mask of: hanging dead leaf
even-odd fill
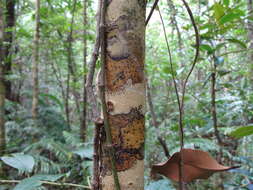
[[[225,171],[236,168],[239,166],[233,167],[228,167],[221,165],[206,152],[199,150],[188,149],[184,149],[182,150],[183,160],[183,181],[186,182],[190,182],[196,179],[206,179],[216,172],[220,172]],[[157,173],[165,176],[172,180],[177,181],[179,181],[179,166],[181,154],[179,153],[181,152],[177,152],[168,160],[166,162],[155,165],[152,166],[152,174],[157,174]]]

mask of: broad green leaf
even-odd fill
[[[238,128],[230,134],[231,136],[236,138],[240,138],[251,135],[253,134],[253,126],[244,126],[239,128]]]
[[[42,185],[42,184],[43,183],[38,180],[31,177],[32,178],[27,178],[23,180],[17,185],[15,187],[13,190],[33,190],[38,187]]]
[[[16,186],[15,186],[14,190],[32,190],[36,188],[37,187],[41,186],[43,183],[43,181],[49,181],[54,182],[61,178],[63,176],[65,176],[61,174],[57,175],[46,175],[42,174],[44,175],[35,175],[29,178],[27,178],[23,180]]]
[[[239,45],[243,48],[247,49],[247,45],[243,42],[237,39],[233,38],[229,39],[226,40],[232,43],[238,44]]]
[[[22,172],[32,172],[35,162],[33,157],[29,155],[16,154],[11,157],[1,157],[1,160],[6,164],[12,167],[17,169]]]
[[[225,10],[223,6],[219,3],[215,3],[213,7],[214,11],[214,16],[217,22],[218,23],[221,17],[225,14]]]
[[[63,174],[53,175],[39,174],[37,175],[35,175],[30,178],[32,178],[38,180],[45,181],[49,181],[54,182],[58,180],[59,179],[65,175]]]
[[[231,12],[232,13],[229,13],[225,15],[220,18],[219,23],[221,25],[226,24],[226,23],[234,21],[235,19],[239,19],[240,18],[240,14],[235,13]]]
[[[210,45],[206,44],[201,44],[200,46],[200,50],[205,51],[207,51],[210,55],[214,50]]]
[[[81,149],[75,150],[73,153],[78,155],[83,158],[88,158],[92,159],[93,157],[93,148],[83,148]]]
[[[214,29],[215,27],[215,25],[211,23],[207,23],[207,24],[202,25],[198,28],[201,30],[210,29]]]
[[[220,43],[216,46],[215,51],[219,50],[227,44],[225,43]]]
[[[167,66],[163,68],[163,72],[167,74],[171,74],[171,69]]]

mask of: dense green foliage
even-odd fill
[[[88,1],[88,24],[83,25],[83,8],[82,1],[78,1],[73,12],[73,1],[67,0],[41,0],[41,27],[40,50],[39,81],[40,94],[39,99],[39,120],[34,122],[31,118],[31,100],[32,96],[31,65],[33,52],[34,14],[34,1],[25,0],[16,2],[16,24],[13,31],[14,39],[12,46],[12,72],[7,77],[12,83],[12,89],[19,97],[19,102],[6,101],[6,115],[7,153],[1,159],[1,165],[5,167],[6,173],[0,178],[7,180],[24,180],[18,185],[0,183],[0,190],[14,189],[18,190],[27,189],[64,189],[64,188],[42,184],[41,180],[54,182],[58,180],[67,183],[90,185],[92,173],[92,160],[93,148],[92,140],[94,124],[90,121],[91,117],[88,113],[87,139],[85,144],[80,139],[79,131],[81,114],[77,108],[75,92],[78,92],[78,104],[82,106],[83,76],[88,71],[83,69],[83,28],[87,28],[88,56],[89,61],[95,38],[95,9],[97,2]],[[208,180],[201,180],[191,183],[188,187],[193,190],[219,189],[234,190],[253,190],[253,110],[253,61],[250,57],[253,51],[250,47],[249,30],[248,23],[253,21],[253,17],[248,14],[247,0],[222,0],[218,1],[192,0],[188,2],[194,15],[200,34],[201,43],[200,48],[200,56],[194,71],[186,88],[184,128],[185,138],[185,147],[199,149],[207,151],[225,165],[238,165],[242,167],[223,174],[216,174]],[[173,72],[170,67],[168,53],[158,13],[155,11],[146,31],[146,71],[159,128],[154,128],[149,109],[146,115],[146,137],[145,154],[146,166],[145,178],[146,190],[160,190],[175,189],[178,185],[164,178],[152,179],[150,175],[150,168],[153,164],[167,160],[156,137],[160,136],[165,140],[171,155],[179,150],[178,120],[179,112],[177,108],[176,96],[172,79],[172,72],[175,73],[180,95],[182,91],[182,83],[190,69],[196,48],[193,27],[185,8],[181,1],[161,0],[159,4],[165,23],[172,56]],[[69,71],[68,58],[68,36],[73,26],[72,52],[73,68],[78,81],[70,80],[70,94],[68,98],[69,103],[70,125],[66,121],[66,97]],[[215,88],[216,95],[215,99],[219,134],[222,140],[222,144],[218,143],[215,133],[212,111],[213,107],[211,93],[212,73],[216,74]],[[154,2],[149,1],[147,13]],[[64,187],[67,189],[82,189],[77,187]],[[71,20],[74,15],[74,21],[72,26]]]

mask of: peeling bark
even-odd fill
[[[144,164],[143,160],[144,156],[144,129],[145,121],[144,117],[145,111],[145,79],[144,75],[145,27],[145,0],[113,0],[107,3],[106,20],[106,61],[105,66],[106,86],[106,101],[109,120],[112,136],[113,147],[115,151],[116,167],[120,182],[121,190],[144,190]],[[105,142],[105,135],[102,134],[102,165],[101,178],[103,190],[115,190],[114,181],[111,170],[111,166],[107,148]]]

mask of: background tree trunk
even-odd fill
[[[4,58],[3,49],[4,31],[4,19],[3,12],[4,14],[3,4],[4,4],[3,0],[0,0],[0,156],[2,156],[5,152],[5,112],[5,93],[4,74]]]
[[[13,38],[13,29],[15,25],[15,8],[16,0],[6,0],[5,2],[6,8],[4,13],[6,22],[5,24],[6,24],[5,28],[9,29],[6,31],[5,30],[4,39],[4,74],[7,75],[11,74],[12,70],[12,51],[11,53]],[[6,93],[6,98],[10,100],[12,100],[11,81],[7,80],[4,81],[5,85]],[[4,1],[1,2],[4,4]]]
[[[253,21],[249,19],[248,22],[248,37],[250,45],[249,49],[253,50]],[[253,81],[253,73],[252,75],[253,69],[253,53],[252,50],[249,54],[250,74],[249,72],[250,80],[252,83]],[[253,0],[248,0],[248,16],[252,18],[253,16]]]
[[[34,53],[32,70],[33,76],[33,91],[32,110],[32,115],[33,119],[37,119],[38,113],[38,103],[39,87],[38,74],[39,56],[39,48],[40,30],[40,0],[36,0],[36,22],[34,38]]]
[[[120,182],[121,190],[144,190],[144,130],[145,120],[144,116],[145,112],[145,84],[144,69],[145,47],[145,16],[146,0],[130,0],[127,2],[124,0],[113,0],[107,2],[106,19],[106,45],[107,43],[106,54],[105,72],[106,80],[106,101],[108,109],[109,120],[112,136],[113,146],[115,150],[116,166]],[[115,190],[114,181],[111,172],[111,166],[105,142],[103,142],[102,159],[102,170],[101,174],[103,190]]]
[[[87,70],[86,66],[87,64],[87,29],[86,29],[88,24],[87,21],[87,1],[85,0],[83,2],[83,25],[84,29],[83,34],[83,71],[84,69],[83,78],[83,106],[82,115],[82,119],[80,127],[80,135],[82,142],[85,142],[86,138],[86,123],[87,105],[87,94],[85,84],[86,84]]]

